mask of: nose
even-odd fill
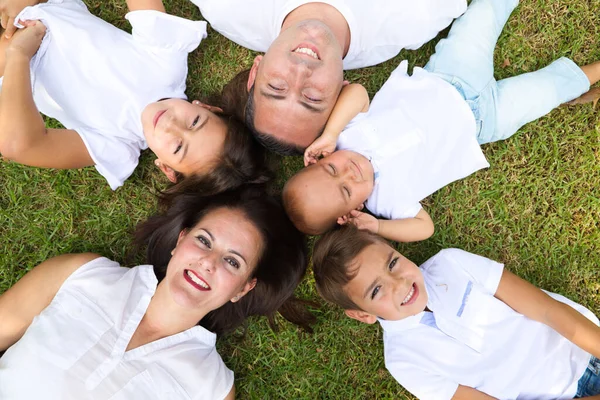
[[[217,260],[215,255],[211,254],[212,255],[207,255],[199,259],[199,262],[201,269],[211,274],[215,272],[217,267]]]
[[[176,136],[181,136],[183,133],[184,129],[179,125],[181,125],[172,115],[167,118],[165,118],[165,121],[163,125],[163,131],[168,134]]]

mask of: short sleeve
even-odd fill
[[[405,361],[401,361],[399,357],[394,357],[394,352],[385,350],[385,363],[388,370],[397,382],[417,398],[423,400],[450,400],[453,396],[458,388],[458,383],[452,381],[440,375],[434,374],[420,368],[416,367],[414,363]]]
[[[146,46],[178,52],[190,53],[197,48],[202,40],[207,36],[206,27],[207,25],[205,21],[193,21],[154,10],[138,10],[127,13],[125,17],[130,23],[132,27],[132,35],[134,40]]]
[[[396,207],[392,208],[390,219],[398,219],[415,218],[422,208],[421,203],[417,203],[413,205],[406,207]]]
[[[122,186],[124,182],[133,172],[138,163],[141,150],[143,149],[142,143],[130,141],[122,138],[104,135],[91,129],[81,127],[73,128],[81,137],[93,161],[98,172],[106,179],[112,190],[116,190],[118,187]]]
[[[458,249],[446,249],[437,254],[446,259],[452,267],[463,271],[472,278],[474,282],[478,284],[483,288],[485,292],[493,296],[497,291],[504,268],[503,264],[494,261],[482,256],[477,255]]]

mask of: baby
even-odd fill
[[[419,267],[399,253],[380,237],[349,225],[324,234],[315,245],[313,256],[314,275],[318,291],[323,298],[344,308],[347,316],[369,324],[379,321],[384,331],[383,341],[386,367],[397,381],[419,399],[569,399],[600,394],[600,330],[597,318],[587,309],[558,294],[544,292],[513,274],[497,262],[457,249],[443,250]]]
[[[290,179],[284,189],[284,202],[289,215],[299,229],[308,234],[320,234],[338,224],[351,223],[391,240],[406,242],[427,239],[433,232],[433,223],[419,201],[448,184],[489,166],[480,148],[481,144],[508,138],[523,125],[544,115],[559,105],[578,97],[600,78],[600,63],[579,67],[567,58],[562,58],[541,70],[496,82],[493,77],[493,52],[498,37],[511,12],[518,4],[518,0],[473,0],[465,14],[455,21],[447,38],[437,44],[436,51],[424,69],[416,67],[412,76],[407,75],[407,62],[403,61],[376,95],[369,109],[366,92],[349,86],[345,88],[324,132],[305,152],[305,162],[308,166]],[[386,219],[379,219],[360,211],[364,205],[375,215]]]
[[[252,180],[254,173],[262,168],[264,152],[251,138],[242,124],[223,114],[221,108],[204,104],[197,100],[190,102],[186,100],[187,57],[206,36],[206,22],[189,20],[166,14],[161,0],[128,0],[129,13],[125,17],[132,25],[132,35],[90,14],[83,2],[76,0],[50,0],[21,10],[14,22],[21,28],[10,39],[3,35],[0,41],[0,74],[2,78],[0,96],[0,153],[6,158],[31,166],[67,169],[93,165],[106,179],[113,190],[122,185],[135,169],[141,151],[148,147],[158,156],[155,163],[173,183],[189,176],[210,174],[218,170],[231,176],[240,175],[239,181]],[[58,120],[66,129],[47,128],[39,112]]]

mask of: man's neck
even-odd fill
[[[349,49],[351,38],[351,33],[347,22],[343,15],[334,7],[324,3],[312,3],[304,4],[293,10],[286,16],[282,24],[282,31],[304,20],[317,20],[322,22],[330,28],[334,35],[343,52],[343,57],[345,57]]]

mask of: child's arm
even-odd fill
[[[600,357],[600,329],[596,324],[568,305],[554,299],[538,288],[504,269],[495,297],[499,299],[518,312],[529,318],[547,325],[573,343],[596,357]]]
[[[80,136],[74,130],[60,129],[47,129],[41,116],[38,111],[33,99],[30,75],[30,60],[38,49],[45,32],[45,26],[40,21],[25,21],[25,27],[15,34],[7,48],[2,89],[0,93],[0,153],[5,157],[26,165],[51,168],[78,168],[94,164]]]
[[[16,343],[22,336],[33,320],[44,308],[48,306],[64,282],[78,267],[100,256],[90,253],[84,254],[73,254],[63,255],[47,260],[29,272],[13,286],[0,296],[0,345],[0,350],[4,350]]]
[[[337,140],[342,131],[353,118],[360,113],[368,111],[369,103],[369,98],[366,90],[361,84],[348,84],[342,88],[340,95],[328,120],[322,134],[305,150],[304,157],[304,162],[305,166],[315,163],[322,156],[324,157],[330,154],[335,150]]]
[[[11,38],[15,32],[16,32],[17,28],[14,24],[14,20],[17,15],[26,7],[35,5],[41,3],[43,3],[47,0],[0,0],[0,16],[1,26],[5,29],[4,36],[7,38]]]
[[[337,222],[340,224],[351,223],[361,230],[368,230],[379,235],[388,240],[399,242],[413,242],[428,239],[434,232],[434,225],[428,213],[422,208],[414,218],[397,219],[393,220],[378,219],[368,214],[355,210],[351,211],[349,216],[340,217]]]
[[[128,11],[147,10],[153,10],[161,12],[166,12],[162,0],[127,0]]]

